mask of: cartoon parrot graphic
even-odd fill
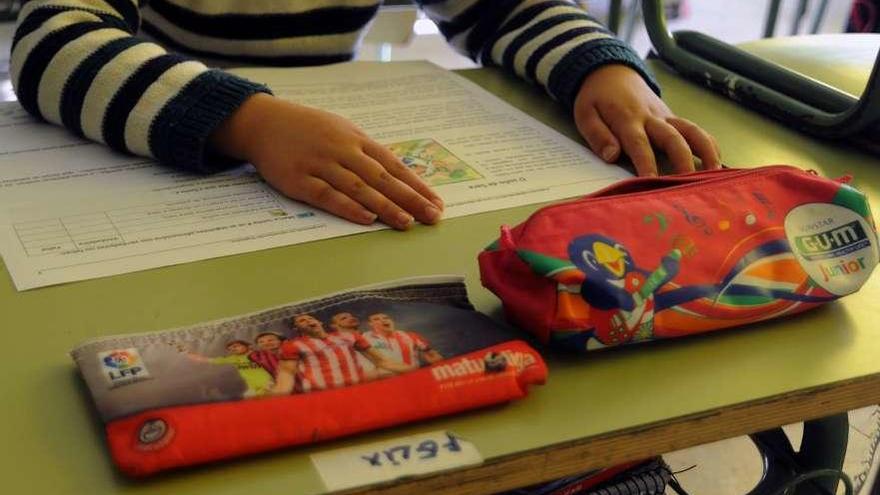
[[[580,288],[581,297],[592,307],[591,319],[595,329],[595,336],[602,344],[613,345],[652,338],[655,307],[654,293],[678,273],[682,252],[675,248],[662,258],[660,266],[651,272],[638,267],[626,247],[606,236],[593,234],[576,238],[568,246],[569,259],[585,276]]]

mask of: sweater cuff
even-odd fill
[[[592,72],[600,67],[610,64],[620,64],[630,67],[641,75],[652,90],[659,96],[660,88],[658,84],[643,62],[634,51],[621,41],[613,38],[609,38],[589,42],[573,49],[557,63],[550,75],[548,83],[548,91],[569,109],[573,109],[574,103],[584,79]]]
[[[208,140],[213,131],[237,110],[246,99],[257,93],[272,93],[267,87],[219,70],[209,70],[199,75],[168,103],[152,123],[150,137],[150,147],[153,153],[163,164],[192,171],[211,173],[238,165],[241,161],[222,156],[210,149]]]

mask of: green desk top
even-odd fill
[[[475,443],[487,460],[508,459],[521,453],[621,430],[634,431],[645,425],[688,417],[847,381],[878,379],[862,405],[880,402],[880,337],[875,323],[880,320],[880,275],[875,275],[860,293],[806,315],[715,335],[603,353],[581,359],[550,357],[550,382],[534,390],[527,400],[491,409],[370,434],[308,448],[293,449],[166,475],[147,481],[130,481],[115,473],[104,446],[102,431],[67,351],[85,339],[101,335],[158,330],[246,312],[356,286],[413,275],[456,273],[465,274],[475,304],[486,312],[498,314],[497,299],[480,287],[475,256],[503,223],[514,224],[526,218],[535,207],[525,207],[461,218],[405,233],[386,231],[269,250],[18,293],[7,276],[0,278],[0,303],[5,349],[0,366],[0,436],[5,444],[0,453],[0,476],[6,493],[321,493],[322,487],[308,454],[322,449],[446,428]],[[727,164],[738,166],[785,163],[813,169],[831,177],[853,172],[858,186],[880,205],[880,160],[849,148],[816,141],[785,128],[709,92],[686,83],[654,63],[667,103],[683,117],[697,121],[718,138]],[[462,74],[573,137],[574,131],[564,114],[528,86],[489,70],[473,70]],[[867,78],[868,68],[845,61],[853,79]],[[717,439],[693,437],[668,446],[672,448]],[[829,413],[841,410],[842,404],[822,403]]]

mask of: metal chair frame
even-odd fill
[[[642,0],[642,9],[648,34],[660,59],[684,76],[806,133],[829,139],[848,139],[872,151],[880,152],[878,125],[880,119],[880,53],[862,96],[857,99],[846,93],[809,77],[753,55],[702,33],[691,31],[681,31],[671,34],[668,30],[661,0]]]

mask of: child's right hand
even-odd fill
[[[443,202],[422,180],[385,147],[371,139],[353,123],[333,113],[288,102],[270,95],[260,93],[252,96],[228,119],[216,129],[211,137],[211,145],[222,154],[251,162],[267,182],[287,196],[305,202],[356,223],[369,224],[378,219],[396,229],[407,229],[415,219],[426,224],[434,224],[441,218]]]

